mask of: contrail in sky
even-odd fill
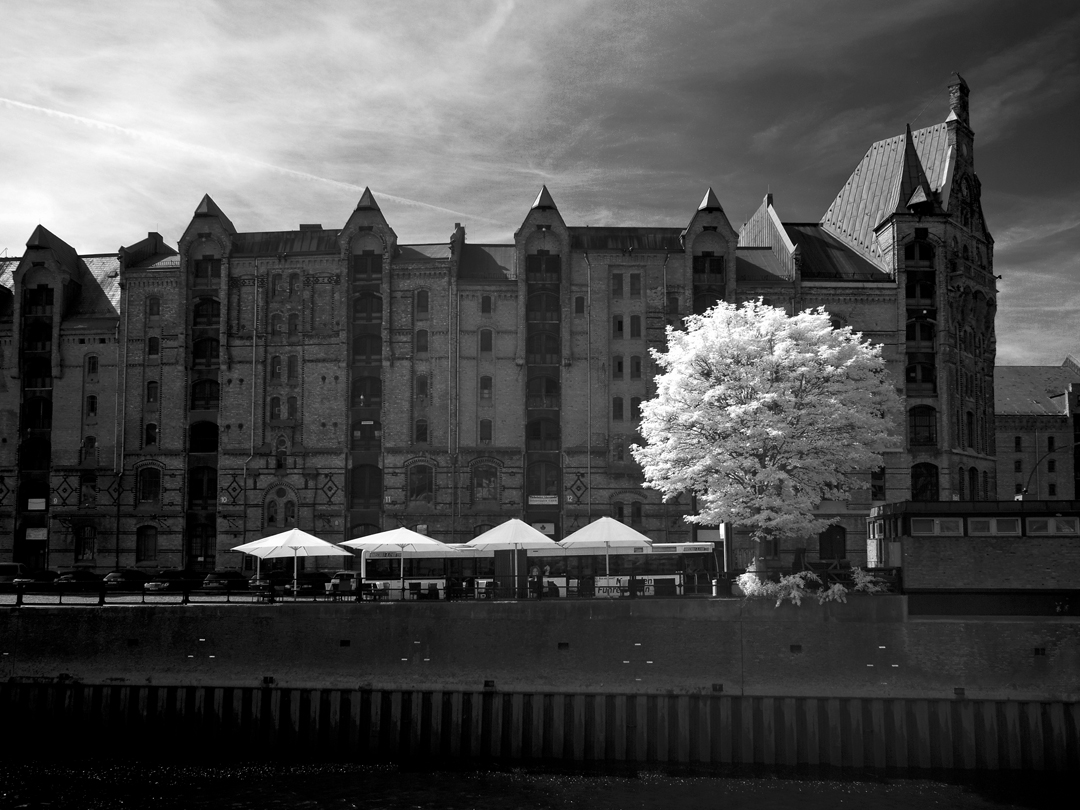
[[[209,148],[76,115],[0,97],[0,105],[44,115],[121,136],[202,155],[219,160],[235,161],[305,181],[323,183],[353,191],[363,191],[363,186],[327,178],[287,168],[244,156],[220,151]],[[404,205],[423,208],[496,225],[506,225],[502,222],[378,191],[373,191],[378,197]]]

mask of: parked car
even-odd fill
[[[282,569],[274,569],[272,570],[263,570],[258,577],[250,579],[250,588],[262,588],[269,587],[282,588],[292,583],[293,572]]]
[[[30,592],[52,590],[55,586],[55,581],[59,576],[59,572],[53,570],[43,569],[32,570],[28,573],[14,578],[13,583],[16,587],[21,586],[25,592]]]
[[[104,580],[105,586],[111,590],[131,590],[140,591],[149,578],[149,574],[141,570],[131,568],[115,570],[105,575]]]
[[[18,577],[27,577],[30,573],[30,569],[23,563],[8,562],[0,563],[0,590],[9,591],[14,590],[14,580]]]
[[[57,589],[63,591],[98,591],[102,585],[103,576],[90,569],[81,568],[61,572],[54,584]]]
[[[249,586],[248,579],[243,573],[237,570],[224,570],[208,573],[202,583],[202,588],[206,590],[228,591],[247,590]]]
[[[197,588],[202,583],[202,578],[198,573],[179,569],[163,569],[152,575],[144,584],[144,589],[149,592],[174,591]]]
[[[323,572],[316,571],[314,572],[301,572],[298,577],[297,581],[296,596],[324,594],[327,590],[326,586],[330,581],[330,576]],[[293,592],[293,583],[291,577],[285,588],[285,593],[291,595]]]

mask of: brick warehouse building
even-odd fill
[[[982,216],[965,82],[957,76],[950,88],[947,121],[873,144],[819,223],[782,223],[769,196],[737,233],[710,188],[684,228],[568,226],[546,187],[535,197],[510,245],[470,245],[460,224],[445,244],[403,245],[368,190],[340,229],[306,224],[291,232],[239,232],[210,197],[203,197],[175,250],[156,233],[114,255],[84,256],[39,225],[19,258],[0,260],[0,557],[53,567],[72,565],[219,568],[243,564],[227,549],[293,524],[333,542],[398,525],[417,527],[444,541],[462,541],[510,517],[521,517],[559,538],[601,515],[614,515],[661,542],[690,540],[687,499],[666,504],[646,489],[630,454],[638,405],[652,394],[650,348],[663,346],[665,327],[720,300],[761,298],[792,311],[819,306],[880,344],[907,402],[906,447],[872,475],[872,489],[853,502],[821,505],[842,523],[807,544],[808,557],[865,559],[865,517],[873,501],[989,499],[996,495],[993,395],[995,289],[991,239]],[[737,534],[730,564],[742,568],[756,549]],[[795,548],[764,550],[776,566],[788,565]]]

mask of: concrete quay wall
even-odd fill
[[[907,619],[904,596],[853,597],[847,604],[804,603],[801,607],[735,599],[461,603],[319,603],[160,605],[111,605],[104,607],[28,607],[0,610],[0,680],[206,687],[375,690],[648,695],[768,696],[782,698],[844,698],[1079,702],[1080,694],[1080,619]]]

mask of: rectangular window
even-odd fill
[[[491,444],[492,440],[492,436],[493,424],[491,419],[481,419],[479,425],[479,440],[481,444]]]
[[[622,339],[624,335],[624,320],[622,315],[614,315],[612,322],[612,335],[613,339]]]
[[[1048,486],[1048,495],[1052,497],[1056,497],[1057,493],[1057,488],[1055,483],[1049,483]]]
[[[630,338],[641,338],[641,317],[638,315],[632,315],[630,318]]]
[[[623,356],[614,356],[612,359],[612,378],[616,380],[621,380],[623,377],[624,369]]]
[[[962,521],[958,518],[912,518],[910,531],[912,535],[949,535],[962,536]]]
[[[1056,472],[1056,462],[1054,459],[1050,459],[1047,464],[1047,471],[1051,473]]]
[[[1014,460],[1014,472],[1019,473],[1023,473],[1023,465],[1022,460]]]
[[[623,276],[620,272],[612,275],[612,284],[611,286],[613,298],[623,298]]]
[[[1056,448],[1055,437],[1051,436],[1047,440],[1047,452],[1054,452]]]
[[[641,275],[638,273],[632,273],[629,277],[629,295],[633,298],[641,297]]]
[[[1050,518],[1026,518],[1027,535],[1073,535],[1078,534],[1078,517],[1063,517],[1057,516]]]
[[[968,518],[968,533],[973,536],[988,535],[1003,535],[1020,536],[1019,518]]]

